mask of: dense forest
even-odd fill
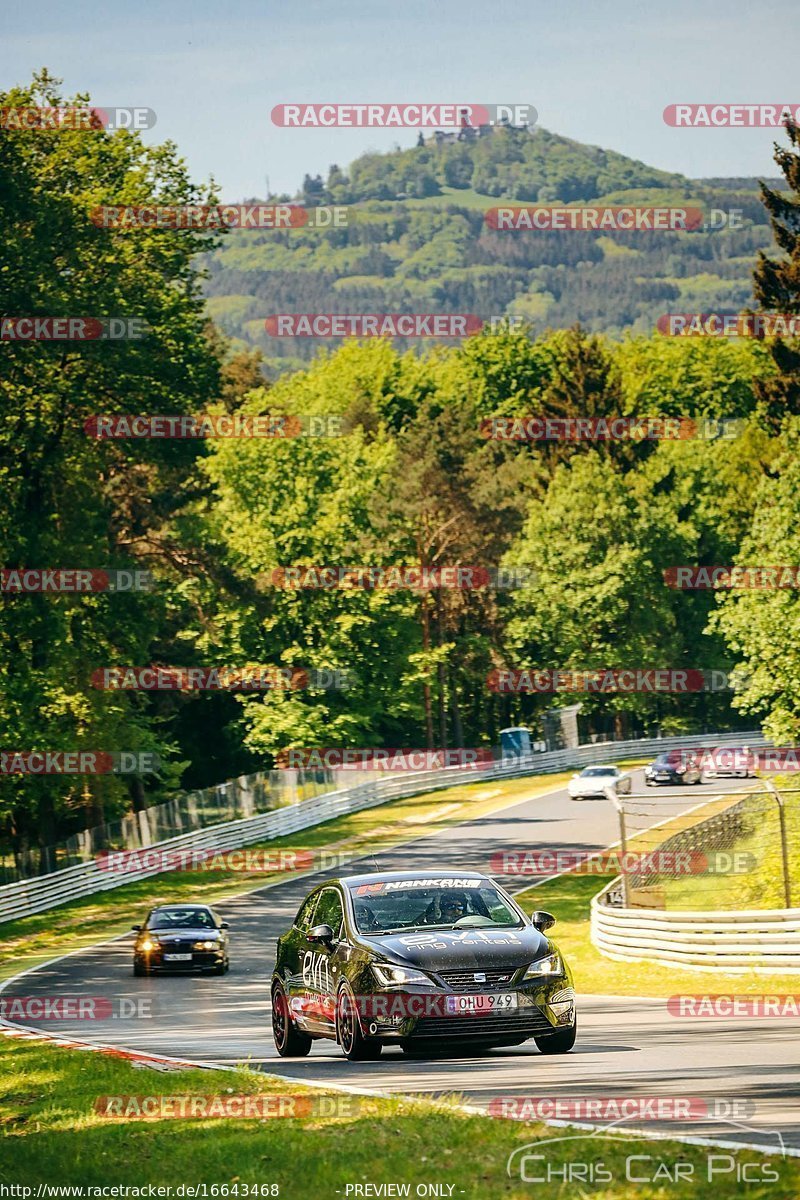
[[[633,235],[555,234],[551,240],[486,233],[479,207],[458,207],[444,191],[476,187],[483,196],[567,200],[645,192],[699,197],[700,186],[544,133],[498,132],[498,141],[428,146],[362,160],[323,183],[307,179],[305,200],[358,204],[358,218],[346,230],[203,234],[191,230],[98,228],[87,216],[98,203],[214,203],[214,190],[193,185],[174,145],[149,148],[132,132],[6,133],[0,141],[2,315],[121,316],[145,320],[149,336],[138,341],[2,342],[0,460],[2,568],[142,568],[153,574],[149,593],[3,594],[0,628],[0,713],[6,750],[148,750],[161,756],[159,773],[129,777],[6,777],[0,780],[0,833],[6,846],[44,842],[171,794],[270,765],[291,746],[493,746],[503,725],[525,721],[535,730],[554,696],[497,694],[486,681],[500,667],[738,669],[735,688],[691,694],[582,695],[584,730],[601,734],[734,728],[759,722],[780,742],[800,733],[797,591],[679,591],[664,581],[675,565],[798,562],[800,363],[793,343],[711,338],[669,339],[641,331],[647,313],[754,300],[766,311],[799,311],[796,205],[800,194],[797,130],[790,126],[776,155],[784,188],[736,193],[748,219],[740,232]],[[307,338],[313,361],[265,374],[256,336],[242,338],[266,311],[401,311],[439,309],[518,314],[530,320],[445,346],[409,347],[376,339],[324,350]],[[508,590],[276,588],[276,570],[297,565],[528,567],[532,576]],[[255,691],[101,690],[95,674],[108,666],[148,666],[348,672],[347,689],[317,685]],[[503,441],[484,436],[486,417],[706,417],[705,436],[587,443]],[[283,415],[303,437],[99,440],[86,431],[97,414]],[[0,97],[2,106],[61,102],[56,80],[43,76]],[[770,225],[779,245],[755,260]],[[616,339],[597,330],[633,327]],[[328,436],[310,436],[314,416]]]

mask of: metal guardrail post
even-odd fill
[[[621,856],[621,876],[623,900],[623,905],[626,909],[630,907],[629,885],[625,866],[627,859],[627,848],[624,806],[617,793],[615,788],[609,786],[604,789],[606,797],[612,802],[618,814],[619,820]]]
[[[791,908],[791,883],[789,867],[788,848],[784,801],[778,790],[772,782],[766,779],[760,780],[774,797],[778,807],[784,889],[785,903],[786,908]]]

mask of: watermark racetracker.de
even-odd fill
[[[275,105],[271,112],[272,124],[282,128],[302,129],[317,128],[358,128],[381,129],[413,128],[424,129],[466,129],[508,124],[531,127],[537,123],[538,115],[534,106],[526,103],[436,103],[414,102],[391,103],[379,102],[353,103],[300,103],[284,102]]]
[[[739,670],[731,672],[718,669],[680,668],[631,668],[613,669],[545,669],[525,668],[521,669],[499,668],[489,672],[486,679],[487,690],[498,694],[605,693],[658,693],[685,694],[722,691],[737,688],[745,681],[744,673]]]
[[[104,106],[24,106],[20,105],[0,108],[0,132],[114,132],[118,130],[140,131],[153,128],[156,123],[156,112],[149,107],[108,105]]]
[[[148,592],[153,589],[153,576],[148,570],[130,569],[65,568],[58,567],[44,568],[20,568],[0,568],[0,594],[6,595],[27,594],[82,594]]]

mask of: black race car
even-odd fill
[[[282,1057],[306,1056],[315,1038],[337,1040],[348,1059],[376,1059],[385,1044],[399,1044],[408,1054],[425,1053],[445,1045],[468,1046],[470,1052],[487,1047],[518,1045],[532,1037],[543,1054],[565,1053],[573,1047],[576,1035],[575,998],[570,970],[555,945],[543,934],[556,920],[547,912],[535,912],[530,920],[502,888],[476,871],[435,871],[355,875],[319,884],[301,905],[291,929],[279,939],[272,983],[272,1024],[276,1048]]]
[[[216,974],[223,974],[229,970],[229,951],[228,924],[209,906],[197,904],[174,904],[157,907],[151,910],[144,924],[131,927],[137,935],[134,943],[133,962],[133,974],[139,977],[155,971],[211,971]]]

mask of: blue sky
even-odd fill
[[[214,174],[227,201],[263,194],[266,175],[273,190],[294,193],[305,172],[325,172],[332,161],[344,166],[367,149],[381,151],[416,140],[413,131],[277,129],[270,122],[271,106],[282,101],[325,101],[530,103],[538,110],[540,124],[553,131],[690,175],[774,175],[772,130],[675,130],[663,124],[662,109],[672,102],[800,102],[797,68],[799,37],[787,12],[737,0],[718,6],[680,0],[662,6],[628,0],[574,0],[570,4],[466,0],[406,0],[396,5],[380,0],[305,0],[295,5],[265,0],[193,0],[189,3],[143,0],[128,6],[90,0],[41,0],[34,6],[3,13],[0,86],[27,81],[33,69],[45,65],[65,82],[65,91],[89,90],[97,104],[142,105],[156,110],[159,121],[147,140],[175,140],[198,181]]]

